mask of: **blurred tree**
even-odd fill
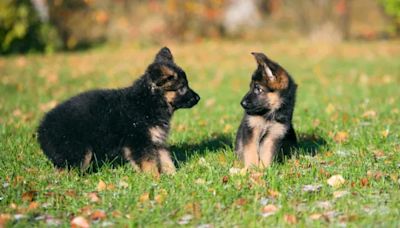
[[[394,25],[394,32],[399,35],[400,33],[400,0],[380,0],[380,1],[384,8],[384,10],[388,15],[392,17]]]
[[[184,39],[190,39],[197,37],[217,36],[221,35],[222,29],[221,24],[223,8],[225,4],[223,0],[203,0],[199,1],[191,0],[184,1],[180,0],[166,0],[166,6],[165,19],[167,23],[167,30],[173,37]],[[181,34],[181,37],[176,37],[177,34]]]
[[[0,0],[0,53],[6,54],[7,53],[18,53],[30,51],[51,51],[57,48],[58,44],[58,38],[57,34],[50,25],[41,22],[33,6],[29,0]]]
[[[47,1],[49,9],[50,22],[55,25],[56,28],[61,37],[64,47],[68,49],[73,49],[79,47],[86,47],[96,43],[104,41],[106,38],[107,26],[109,19],[109,14],[106,9],[114,2],[110,1],[79,0],[49,0]]]

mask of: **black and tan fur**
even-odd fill
[[[252,53],[257,62],[258,66],[252,77],[250,85],[250,90],[241,101],[241,105],[244,109],[245,113],[237,133],[235,150],[240,159],[244,162],[244,166],[248,168],[252,166],[261,167],[265,167],[270,166],[278,152],[288,153],[291,148],[297,144],[297,141],[292,122],[292,118],[295,104],[295,97],[297,85],[286,70],[262,53]]]
[[[107,160],[121,159],[130,163],[135,170],[141,170],[155,174],[164,173],[175,173],[175,167],[170,155],[166,142],[170,128],[170,120],[177,109],[191,107],[198,103],[200,97],[189,87],[185,72],[175,64],[173,57],[169,49],[165,47],[158,52],[153,63],[148,66],[146,72],[131,86],[120,89],[94,90],[82,93],[62,103],[46,114],[41,123],[38,130],[38,140],[43,151],[57,168],[80,167],[83,171],[93,162],[100,164]]]

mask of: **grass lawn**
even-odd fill
[[[96,88],[111,88],[127,86],[143,72],[160,47],[141,47],[137,45],[109,46],[83,52],[61,53],[48,56],[37,55],[0,57],[0,225],[20,226],[33,225],[38,226],[59,224],[69,227],[71,220],[82,225],[87,222],[94,226],[171,226],[184,225],[206,227],[237,226],[242,227],[277,226],[321,226],[334,225],[399,227],[400,221],[400,42],[345,43],[330,46],[298,42],[260,43],[223,41],[193,44],[171,45],[177,63],[186,71],[191,86],[203,99],[191,110],[180,110],[173,116],[172,131],[169,140],[179,171],[173,176],[162,175],[159,179],[132,171],[129,165],[116,167],[103,166],[99,172],[82,175],[76,170],[68,172],[56,172],[37,144],[35,132],[42,115],[58,102],[85,90]],[[256,170],[249,173],[242,172],[233,152],[234,137],[243,113],[239,103],[248,88],[250,76],[256,66],[250,51],[263,51],[287,69],[299,85],[294,120],[295,128],[300,139],[300,150],[283,164],[276,164],[265,170]],[[345,180],[334,187],[328,184],[328,179],[338,174]]]

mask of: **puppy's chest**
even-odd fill
[[[160,144],[164,144],[166,141],[168,137],[169,130],[169,126],[165,124],[160,124],[158,125],[157,125],[150,127],[148,131],[150,138],[153,143]]]
[[[274,139],[283,137],[286,134],[287,130],[287,126],[281,123],[274,121],[268,121],[263,118],[264,117],[258,116],[248,116],[247,121],[248,121],[248,125],[252,130],[254,132],[252,132],[254,136],[259,138],[260,141],[266,138],[269,138]]]

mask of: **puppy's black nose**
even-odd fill
[[[246,107],[247,109],[249,105],[247,101],[246,100],[242,100],[241,102],[241,106],[246,109]]]

